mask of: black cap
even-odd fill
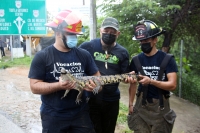
[[[101,26],[101,28],[104,28],[102,29],[109,27],[116,29],[118,32],[119,28],[119,24],[117,20],[117,19],[111,17],[107,17],[109,18],[106,18],[103,22]]]

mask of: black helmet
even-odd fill
[[[149,20],[142,20],[138,22],[134,29],[134,35],[132,39],[133,40],[142,40],[157,36],[158,36],[164,32],[165,31],[161,28],[157,28],[159,27],[153,22]]]

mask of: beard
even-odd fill
[[[105,51],[111,51],[111,50],[113,46],[113,45],[102,44],[102,49]]]

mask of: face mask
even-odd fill
[[[110,34],[102,33],[102,39],[104,43],[108,45],[112,45],[114,43],[116,39],[116,35]]]
[[[64,43],[66,47],[72,49],[70,48],[76,47],[78,40],[77,41],[77,36],[75,35],[66,35],[63,40]]]
[[[151,52],[152,49],[150,41],[149,43],[144,43],[140,44],[141,46],[141,50],[145,53],[147,54]]]

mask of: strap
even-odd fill
[[[173,55],[171,54],[166,54],[166,55],[163,60],[160,66],[160,70],[158,76],[158,81],[162,81],[162,77],[164,72],[166,69],[166,67],[168,63],[172,56],[173,58]],[[159,104],[161,109],[164,109],[163,94],[163,90],[161,89],[159,89]]]
[[[163,60],[160,66],[160,70],[158,76],[158,80],[161,81],[162,79],[163,74],[169,61],[171,58],[172,57],[174,56],[171,54],[166,54],[166,55]]]
[[[138,73],[139,71],[141,75],[145,75],[145,74],[142,68],[141,64],[137,55],[133,57],[133,60],[136,67],[138,71]]]
[[[133,60],[136,67],[138,71],[138,73],[139,71],[141,75],[146,75],[143,70],[141,64],[137,55],[133,57]],[[142,105],[145,106],[147,104],[146,101],[148,89],[148,86],[142,86],[142,90],[143,94],[142,99]]]

